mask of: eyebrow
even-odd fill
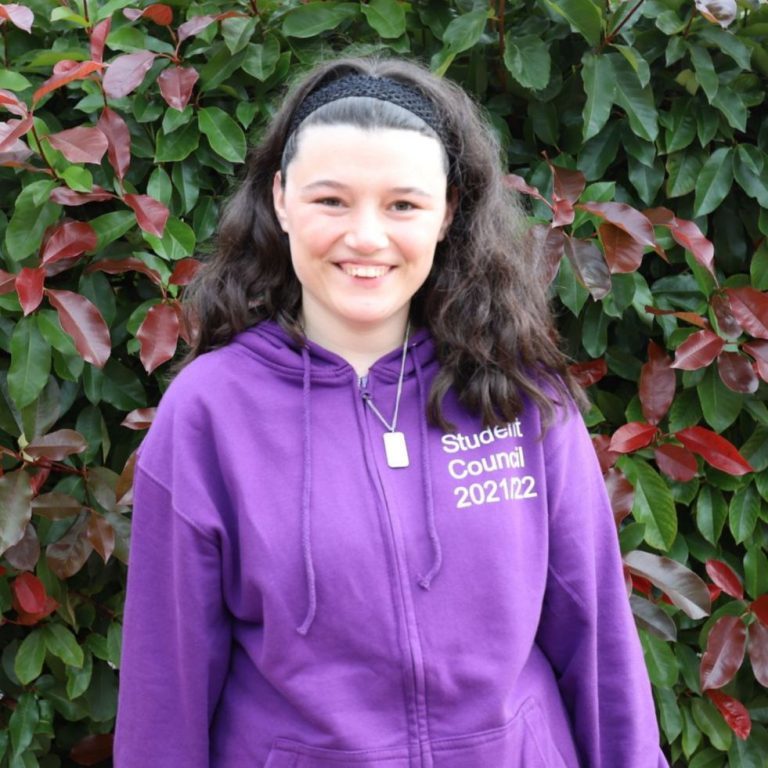
[[[345,191],[350,188],[346,185],[338,181],[321,179],[310,183],[300,189],[306,193],[320,187],[328,187]],[[433,198],[432,194],[421,188],[413,186],[405,186],[392,188],[388,191],[395,194],[408,195],[413,195],[428,198]]]

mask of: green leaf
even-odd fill
[[[703,379],[697,386],[697,391],[705,420],[716,432],[720,433],[730,426],[737,418],[742,408],[743,399],[741,395],[732,391],[723,385],[713,365],[706,372]]]
[[[478,9],[457,17],[450,22],[443,35],[443,42],[454,55],[467,50],[475,45],[479,40],[485,28],[489,13],[484,9]]]
[[[16,92],[20,92],[32,86],[32,84],[27,78],[15,71],[7,69],[0,69],[0,88]]]
[[[335,29],[345,21],[353,17],[357,14],[359,7],[356,3],[342,3],[310,2],[290,10],[285,16],[282,28],[283,34],[288,37],[305,38],[315,37],[324,32]]]
[[[734,165],[734,175],[737,182],[747,194],[757,200],[762,208],[768,208],[768,186],[765,182],[765,175],[768,168],[768,158],[759,148],[751,144],[741,144],[737,147]]]
[[[40,394],[47,383],[51,365],[51,351],[49,343],[41,335],[34,316],[19,319],[11,338],[11,362],[7,378],[9,393],[17,407],[21,409],[33,402]]]
[[[582,74],[584,89],[587,97],[582,114],[583,120],[583,138],[585,142],[600,133],[608,121],[616,90],[614,71],[608,58],[603,55],[596,55],[588,51],[582,58],[583,69]]]
[[[744,101],[742,95],[737,91],[730,88],[721,88],[711,103],[715,107],[725,116],[730,126],[739,131],[745,131],[748,115],[747,106]]]
[[[738,738],[733,738],[728,752],[728,768],[764,768],[765,764],[765,744],[759,744],[754,737],[746,740]],[[752,729],[754,733],[756,729]]]
[[[668,743],[675,741],[682,732],[682,718],[676,696],[673,690],[667,687],[662,687],[654,689],[654,697],[659,709],[659,720],[665,737]]]
[[[54,182],[40,180],[26,185],[18,195],[15,202],[14,212],[8,224],[5,234],[6,255],[13,262],[20,262],[39,249],[46,228],[57,221],[60,215],[61,207],[48,201],[50,191],[56,186]]]
[[[759,544],[747,545],[747,550],[743,560],[745,578],[744,582],[746,590],[751,598],[755,599],[768,591],[768,559]]]
[[[591,358],[596,359],[602,356],[606,351],[608,340],[607,336],[609,317],[604,313],[600,304],[593,302],[588,305],[585,310],[582,328],[582,343],[585,349],[589,354]]]
[[[565,18],[572,27],[584,37],[591,46],[598,46],[602,33],[602,13],[599,7],[591,0],[543,0],[544,4],[552,11]]]
[[[768,241],[764,239],[761,244],[755,252],[750,263],[750,273],[751,283],[753,287],[761,291],[768,290]]]
[[[122,643],[122,626],[116,622],[112,622],[108,628],[107,641],[107,646],[110,664],[115,668],[119,668],[120,664]]]
[[[103,370],[104,376],[102,383],[101,398],[119,410],[127,412],[137,408],[146,407],[148,403],[145,390],[141,380],[133,371],[120,363],[112,356]]]
[[[61,174],[62,179],[64,180],[67,186],[75,191],[84,192],[90,192],[93,187],[93,179],[92,175],[87,169],[80,166],[72,165],[65,169]]]
[[[173,189],[171,180],[164,168],[160,167],[156,167],[153,171],[147,183],[147,194],[168,206],[171,200]]]
[[[650,81],[650,69],[647,61],[637,50],[630,46],[614,44],[613,47],[621,53],[637,75],[641,86],[646,87]]]
[[[166,109],[162,122],[162,132],[167,135],[190,122],[194,116],[195,110],[191,105],[187,105],[184,110],[180,111],[174,108],[170,108]]]
[[[632,513],[636,520],[645,525],[645,540],[650,546],[665,552],[671,547],[677,534],[677,518],[674,501],[668,485],[660,475],[642,460],[632,462],[630,471],[634,478],[630,478],[635,488],[635,496]]]
[[[192,157],[183,162],[174,164],[172,175],[173,185],[177,192],[181,203],[181,213],[187,214],[194,210],[198,200],[200,191],[199,184],[199,168]]]
[[[44,633],[42,629],[34,629],[24,638],[19,647],[14,662],[14,671],[22,685],[27,685],[40,676],[45,658],[46,648]]]
[[[576,318],[580,314],[581,310],[589,297],[589,293],[585,287],[581,285],[577,279],[570,262],[567,258],[562,258],[560,264],[558,274],[555,281],[555,288],[558,296],[562,302],[571,312]]]
[[[66,689],[67,695],[70,699],[74,699],[82,695],[89,687],[92,675],[93,667],[93,656],[87,649],[84,653],[84,659],[83,664],[79,667],[73,667],[69,666],[66,668],[67,680],[67,685]]]
[[[196,242],[194,231],[187,224],[175,217],[170,217],[167,222],[162,239],[142,231],[142,235],[156,253],[164,259],[173,261],[192,256],[195,248]]]
[[[274,73],[280,54],[280,47],[278,39],[273,35],[268,35],[262,43],[251,43],[246,48],[246,54],[241,66],[244,71],[261,81],[265,80]]]
[[[743,70],[751,70],[751,49],[741,41],[738,36],[717,26],[711,25],[705,25],[698,28],[697,36],[702,39],[708,42],[717,50],[721,51],[726,54]]]
[[[83,650],[70,630],[62,624],[58,623],[49,623],[44,627],[45,641],[49,652],[60,659],[66,664],[80,669],[83,665],[84,659]]]
[[[655,199],[657,194],[663,183],[665,174],[664,164],[658,158],[652,167],[639,163],[636,159],[629,157],[629,179],[637,192],[641,200],[645,205],[650,206]]]
[[[696,184],[693,217],[697,218],[712,212],[721,204],[728,194],[731,188],[733,180],[733,151],[731,147],[720,147],[709,158],[705,163],[700,173]]]
[[[105,664],[94,664],[91,684],[84,695],[87,704],[90,717],[97,722],[105,722],[113,719],[116,713],[117,691],[117,682],[115,673]]]
[[[753,468],[756,472],[760,472],[768,468],[768,427],[759,424],[754,430],[751,436],[741,445],[740,452]]]
[[[114,211],[94,218],[89,221],[97,236],[97,253],[101,251],[108,245],[121,237],[127,232],[136,226],[136,219],[135,214],[131,211]]]
[[[505,40],[504,64],[517,82],[524,87],[536,90],[542,90],[547,86],[550,76],[551,60],[547,44],[535,35],[519,35],[507,33]]]
[[[726,751],[730,745],[733,734],[721,715],[707,699],[695,698],[692,702],[692,713],[695,721],[702,731],[709,739],[711,744],[720,751]]]
[[[736,543],[741,544],[752,536],[757,522],[761,504],[761,499],[754,484],[750,482],[747,486],[739,490],[733,495],[729,508],[729,527]]]
[[[624,58],[618,55],[611,54],[610,59],[615,72],[616,84],[615,101],[626,113],[633,131],[640,137],[647,141],[654,142],[658,134],[658,114],[655,106],[653,94],[650,86],[643,87],[636,73]]]
[[[721,491],[708,485],[703,485],[700,490],[696,502],[696,524],[703,537],[714,546],[718,545],[725,522],[728,517],[728,507]]]
[[[684,152],[678,152],[668,155],[666,164],[667,170],[667,178],[666,192],[669,198],[675,198],[688,194],[694,190],[702,169],[704,162],[703,158],[699,152],[689,150]]]
[[[155,152],[155,162],[182,161],[198,148],[200,135],[197,123],[191,122],[179,130],[175,130],[172,134],[167,134],[162,130],[157,133]]]
[[[231,54],[235,54],[247,46],[254,34],[256,27],[258,21],[254,18],[231,17],[222,20],[220,25],[221,33],[225,43]]]
[[[652,683],[658,688],[671,688],[676,682],[678,678],[678,666],[677,661],[668,643],[645,631],[640,631],[640,637],[648,673]]]
[[[719,88],[719,79],[714,67],[711,56],[708,50],[702,46],[689,44],[689,49],[692,65],[693,63],[697,81],[706,94],[707,98],[711,103],[715,97]]]
[[[398,38],[406,32],[406,19],[404,7],[396,0],[371,0],[368,4],[362,5],[361,9],[370,27],[376,31],[380,37],[385,39]]]
[[[690,108],[691,104],[680,99],[674,106],[669,116],[669,124],[665,133],[665,145],[667,153],[673,153],[687,148],[696,138],[697,128],[696,119]]]
[[[223,158],[232,162],[240,162],[244,160],[247,148],[245,135],[239,125],[221,109],[217,107],[206,107],[199,110],[198,115],[198,123],[201,132],[205,134],[213,150]]]
[[[25,692],[18,698],[15,709],[10,717],[8,727],[13,757],[19,757],[28,748],[32,741],[39,721],[39,710],[34,694]]]

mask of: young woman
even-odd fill
[[[116,744],[116,768],[332,768],[653,768],[664,766],[647,675],[625,591],[613,519],[590,441],[573,401],[536,262],[524,244],[521,215],[503,185],[498,148],[470,98],[456,86],[402,60],[336,60],[315,69],[290,93],[249,162],[246,177],[223,213],[216,254],[189,294],[199,333],[188,364],[167,391],[138,460]]]

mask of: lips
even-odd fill
[[[392,268],[388,265],[364,265],[343,263],[338,265],[344,273],[353,277],[368,278],[378,278],[383,276]]]

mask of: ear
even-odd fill
[[[277,171],[274,176],[272,189],[273,199],[273,204],[276,216],[279,223],[284,232],[287,232],[287,217],[285,209],[285,192],[281,172]]]
[[[449,188],[447,195],[447,202],[445,216],[438,237],[438,241],[442,241],[445,237],[453,221],[455,213],[457,209],[459,200],[458,189],[453,186]]]

